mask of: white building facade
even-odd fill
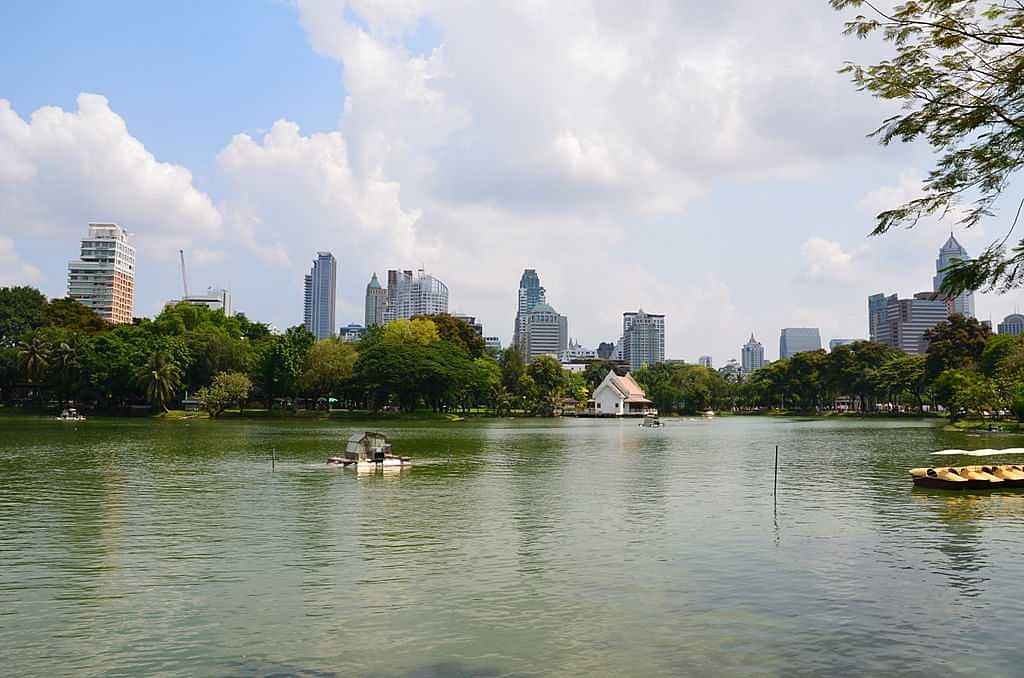
[[[665,316],[661,314],[648,314],[641,309],[637,312],[627,312],[623,314],[622,359],[628,363],[631,369],[638,369],[645,365],[654,365],[664,362],[665,356]]]
[[[619,376],[611,369],[599,386],[595,389],[591,402],[591,413],[600,416],[620,417],[625,416],[641,416],[649,414],[658,414],[642,388],[628,372],[625,376]]]
[[[68,296],[90,308],[110,323],[125,324],[132,322],[134,307],[135,248],[128,242],[129,234],[120,226],[113,223],[89,223],[88,234],[80,241],[80,259],[68,262]]]
[[[387,305],[384,316],[384,322],[401,319],[410,319],[414,316],[444,314],[448,313],[449,292],[447,286],[440,280],[420,270],[414,275],[412,270],[399,271],[391,270],[388,275],[389,284],[386,295]]]
[[[559,313],[547,303],[543,302],[534,305],[525,317],[524,328],[519,340],[525,345],[524,358],[528,362],[534,358],[543,355],[550,355],[556,357],[566,350],[568,342],[567,318]]]

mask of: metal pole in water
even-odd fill
[[[272,471],[273,473],[276,469],[276,448],[272,448]]]
[[[775,447],[775,455],[774,476],[773,493],[773,497],[777,492],[777,488],[778,466],[778,444]]]

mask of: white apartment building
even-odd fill
[[[128,241],[129,234],[119,225],[112,223],[89,223],[87,236],[81,240],[80,258],[68,263],[68,297],[78,300],[109,322],[116,324],[130,324],[133,318],[135,249]]]

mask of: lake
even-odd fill
[[[1024,492],[966,495],[913,490],[906,469],[935,462],[927,454],[940,448],[1019,447],[1022,438],[947,432],[928,422],[759,418],[669,419],[662,429],[639,428],[637,421],[513,419],[427,423],[97,420],[75,425],[37,418],[4,417],[0,419],[0,641],[6,675],[322,676],[807,675],[1020,675],[1024,626]],[[350,432],[378,428],[416,465],[409,471],[365,476],[324,466]],[[780,449],[777,498],[772,492],[775,445]]]

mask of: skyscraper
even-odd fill
[[[319,341],[334,336],[337,269],[336,258],[329,252],[318,252],[310,273],[305,276],[304,318],[306,327]]]
[[[945,268],[955,261],[966,261],[970,259],[966,249],[959,243],[951,233],[949,238],[939,251],[939,256],[936,262],[936,274],[933,278],[933,292],[940,292],[942,283],[946,276]],[[949,307],[950,314],[958,314],[968,317],[975,317],[975,309],[973,292],[966,291],[950,300]]]
[[[748,342],[741,348],[742,373],[749,374],[756,370],[761,369],[764,365],[764,349],[762,344],[756,340],[754,334],[752,333]]]
[[[545,355],[557,356],[567,348],[568,340],[567,318],[561,315],[545,302],[540,302],[533,305],[525,315],[524,329],[519,338],[524,341],[523,352],[525,359],[529,361],[538,356]]]
[[[384,320],[387,302],[387,291],[382,288],[375,273],[374,273],[366,288],[364,322],[366,328],[382,325]]]
[[[899,299],[895,293],[887,297],[881,294],[873,295],[869,299],[869,309],[876,309],[871,313],[877,313],[880,305],[879,298],[885,300],[884,313],[877,321],[871,321],[871,341],[886,344],[910,354],[924,354],[927,349],[927,342],[924,338],[924,334],[935,325],[948,319],[949,315],[949,299],[940,293],[930,292],[923,292],[914,295],[914,299]]]
[[[780,334],[780,347],[779,354],[781,359],[789,358],[798,353],[816,351],[822,348],[819,328],[783,328]]]
[[[513,345],[525,354],[527,349],[526,345],[525,326],[528,313],[538,304],[546,302],[546,291],[540,284],[539,277],[535,269],[525,269],[519,282],[518,298],[513,339]]]
[[[713,364],[712,357],[707,355],[703,355],[698,358],[698,365],[711,369],[713,368]]]
[[[128,233],[119,225],[111,223],[89,223],[88,234],[80,242],[80,259],[68,262],[68,296],[79,301],[109,322],[116,324],[132,323],[133,314],[135,250],[128,242]]]
[[[623,335],[622,339],[623,353],[623,359],[629,363],[631,369],[638,369],[645,365],[654,365],[664,362],[665,350],[665,316],[661,314],[648,314],[641,309],[637,312],[627,312],[623,314]]]
[[[409,319],[415,316],[443,314],[448,312],[449,291],[446,285],[438,279],[420,270],[414,275],[412,270],[389,270],[388,275],[389,286],[386,293],[387,304],[384,316],[385,322],[400,319]]]

